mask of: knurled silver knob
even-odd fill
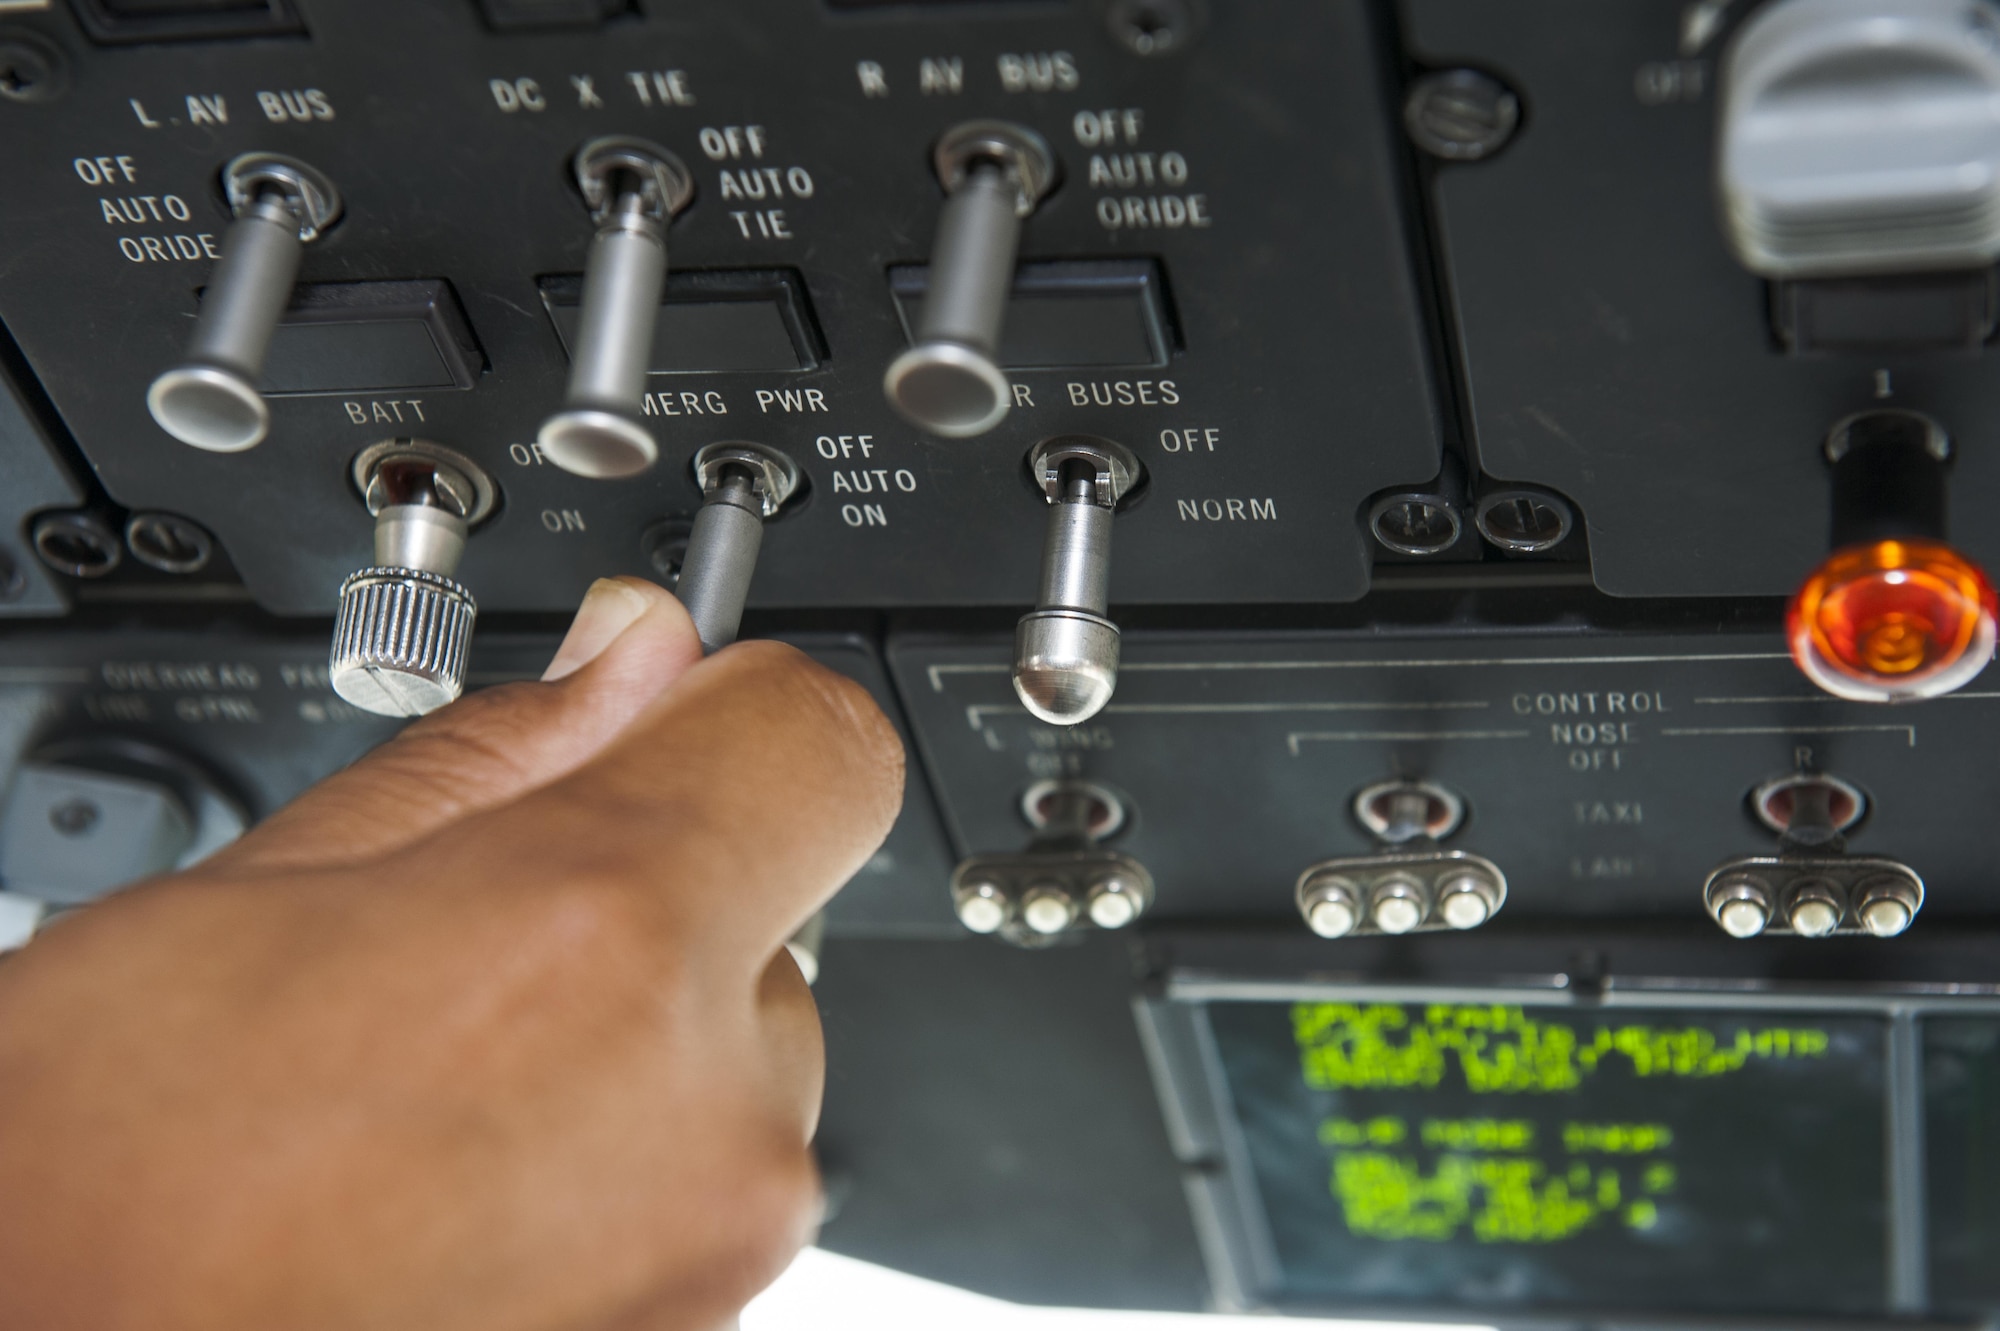
[[[330,660],[331,686],[341,698],[362,709],[382,715],[413,717],[429,713],[455,700],[462,692],[476,606],[469,589],[450,578],[408,567],[370,567],[351,575],[342,586]]]

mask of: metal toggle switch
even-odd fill
[[[694,455],[693,469],[706,498],[694,520],[675,591],[695,623],[706,654],[714,652],[736,640],[765,525],[800,488],[800,473],[795,463],[782,451],[751,442],[726,442],[707,445]]]
[[[205,291],[187,360],[153,380],[146,397],[158,425],[183,443],[215,452],[237,452],[253,447],[267,437],[270,412],[257,386],[274,332],[291,298],[303,245],[315,241],[342,213],[340,193],[323,174],[299,160],[272,153],[249,153],[231,159],[222,172],[222,185],[235,219],[225,233],[220,260]]]
[[[575,179],[599,227],[590,247],[564,408],[542,424],[537,442],[548,461],[574,474],[595,478],[627,477],[646,470],[656,461],[659,449],[640,418],[654,332],[667,272],[667,225],[693,199],[694,178],[678,157],[661,146],[635,137],[602,137],[586,143],[574,157]]]
[[[1022,702],[1033,715],[1052,724],[1073,725],[1093,717],[1109,700],[1115,687],[1120,647],[1120,631],[1107,617],[1112,523],[1115,510],[1143,476],[1141,466],[1130,451],[1112,441],[1074,434],[1043,441],[1029,454],[1032,477],[1051,505],[1037,608],[1018,623],[1013,683]]]
[[[995,361],[1012,282],[1022,220],[1033,212],[1056,181],[1057,164],[1045,141],[1032,130],[1002,122],[974,120],[947,130],[933,151],[934,169],[948,196],[939,224],[916,343],[893,360],[884,377],[884,390],[890,404],[909,421],[932,434],[950,438],[974,437],[995,427],[1011,407],[1012,388]]]
[[[1433,782],[1398,778],[1371,784],[1358,792],[1352,804],[1355,820],[1381,844],[1373,854],[1332,858],[1309,866],[1295,884],[1295,903],[1311,931],[1324,938],[1476,929],[1488,922],[1506,904],[1508,890],[1505,875],[1493,861],[1461,850],[1447,849],[1439,843],[1461,830],[1467,813],[1461,796]]]
[[[423,440],[399,439],[372,446],[355,460],[352,476],[375,520],[374,565],[356,572],[343,583],[330,657],[331,686],[346,702],[379,715],[411,717],[434,711],[460,696],[476,607],[471,591],[453,579],[470,530],[493,511],[497,491],[485,472],[460,453]]]
[[[1711,919],[1733,938],[1745,939],[1768,935],[1820,938],[1838,935],[1898,936],[1911,926],[1925,901],[1925,885],[1914,869],[1890,857],[1849,854],[1844,833],[1860,823],[1869,801],[1853,784],[1827,774],[1802,771],[1763,783],[1750,793],[1751,808],[1765,825],[1780,834],[1777,853],[1737,856],[1714,869],[1703,884],[1703,904]]]

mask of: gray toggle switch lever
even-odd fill
[[[1013,683],[1022,702],[1033,715],[1052,724],[1073,725],[1093,717],[1109,700],[1115,687],[1120,647],[1120,630],[1107,618],[1112,520],[1117,507],[1141,477],[1140,463],[1124,446],[1090,436],[1061,436],[1038,445],[1029,457],[1032,476],[1051,504],[1038,607],[1018,623]]]
[[[213,452],[237,452],[256,446],[268,435],[269,408],[257,387],[273,334],[291,297],[303,245],[316,240],[342,213],[339,192],[324,175],[301,161],[276,154],[254,153],[237,156],[225,166],[221,180],[235,219],[225,233],[221,258],[206,288],[187,360],[152,381],[146,400],[156,422],[179,441]]]
[[[571,473],[592,478],[620,478],[643,472],[657,461],[658,446],[640,418],[656,323],[667,274],[667,225],[693,199],[694,179],[679,158],[661,146],[638,138],[608,137],[588,141],[574,158],[575,179],[599,226],[589,252],[564,408],[541,425],[538,441],[543,457]]]
[[[891,405],[909,421],[935,435],[952,438],[977,436],[995,427],[1011,407],[1011,386],[995,361],[1011,288],[1022,220],[1033,212],[1056,181],[1057,164],[1044,140],[1030,129],[1001,122],[975,121],[949,129],[934,149],[934,167],[948,195],[938,228],[916,343],[894,360],[885,374],[884,390]]]
[[[1987,0],[1772,0],[1748,13],[1720,63],[1716,177],[1725,232],[1739,259],[1755,273],[1770,278],[1797,279],[1988,268],[2000,255],[2000,7]]]
[[[675,590],[696,625],[705,653],[715,652],[736,639],[760,547],[764,525],[798,490],[801,476],[795,463],[781,451],[748,441],[710,444],[696,454],[692,466],[706,498],[694,520]]]
[[[375,520],[374,565],[352,574],[342,586],[329,666],[333,690],[348,703],[380,715],[414,717],[436,710],[460,696],[476,607],[471,591],[453,579],[470,530],[492,512],[496,496],[492,481],[477,465],[452,450],[420,440],[401,439],[374,446],[355,460],[354,477]]]

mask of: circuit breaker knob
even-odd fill
[[[643,472],[657,460],[658,446],[640,418],[655,328],[667,273],[667,225],[693,199],[693,177],[678,157],[656,143],[629,137],[601,137],[584,144],[574,159],[574,177],[599,226],[589,252],[564,408],[544,422],[537,438],[543,457],[569,472],[592,478],[619,478]]]
[[[1037,608],[1018,622],[1013,683],[1022,702],[1033,715],[1051,724],[1074,725],[1098,714],[1115,689],[1121,637],[1118,627],[1106,617],[1113,515],[1140,476],[1139,462],[1119,444],[1084,436],[1065,436],[1040,443],[1029,457],[1031,472],[1051,505]]]
[[[257,387],[273,335],[292,294],[303,246],[317,239],[342,213],[340,193],[322,173],[297,159],[269,153],[250,153],[233,158],[224,169],[221,182],[235,219],[224,234],[221,258],[205,291],[187,359],[153,380],[146,399],[156,423],[179,441],[213,452],[237,452],[253,447],[267,437],[270,411]]]
[[[782,451],[746,441],[710,444],[696,454],[692,466],[706,498],[693,523],[675,591],[693,620],[706,653],[716,652],[736,639],[766,524],[798,490],[801,476],[796,464]]]
[[[414,717],[436,710],[460,696],[477,606],[470,591],[453,578],[471,526],[492,511],[493,485],[477,467],[450,450],[415,440],[398,440],[365,452],[355,466],[368,508],[375,516],[375,564],[353,574],[343,582],[329,662],[332,689],[348,703],[380,715]]]
[[[468,589],[449,578],[410,568],[375,567],[356,572],[343,583],[330,664],[333,690],[353,705],[382,715],[415,717],[436,710],[460,696],[476,606]]]
[[[1023,221],[1033,212],[1055,182],[1057,164],[1045,141],[1031,129],[1002,122],[978,121],[956,125],[940,139],[933,153],[935,171],[947,194],[929,267],[929,284],[914,344],[891,363],[883,381],[888,402],[910,422],[933,434],[949,438],[973,437],[992,429],[1011,406],[1012,389],[996,361]]]

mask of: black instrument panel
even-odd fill
[[[1917,411],[1940,424],[1952,541],[1974,560],[1997,560],[1986,385],[1994,270],[1923,277],[1966,298],[1970,332],[1949,347],[1808,341],[1802,319],[1851,294],[1752,273],[1731,251],[1715,182],[1732,41],[1781,1],[723,0],[270,0],[256,4],[43,0],[0,15],[0,827],[0,901],[64,867],[20,837],[75,754],[149,754],[253,821],[396,732],[330,692],[325,656],[342,579],[372,559],[356,456],[410,437],[457,449],[496,482],[457,574],[479,601],[469,687],[535,677],[590,580],[625,573],[672,581],[698,505],[697,449],[742,440],[789,455],[804,488],[763,530],[744,633],[787,640],[866,684],[908,741],[910,797],[890,842],[829,908],[820,990],[829,1037],[826,1246],[1026,1302],[1538,1323],[1976,1322],[2000,1307],[1988,1256],[2000,1238],[2000,1020],[1989,927],[1999,908],[1985,826],[1998,691],[1990,681],[1898,708],[1828,696],[1793,666],[1783,600],[1829,550],[1829,429],[1852,412]],[[1039,133],[1060,163],[1055,188],[1025,222],[997,357],[1015,397],[1004,423],[975,439],[926,434],[884,401],[883,369],[920,335],[944,193],[931,154],[947,127],[993,117]],[[570,171],[579,144],[604,133],[653,138],[693,168],[695,201],[673,221],[642,414],[660,462],[620,481],[570,475],[535,443],[577,354],[593,221]],[[345,213],[304,255],[263,376],[271,435],[237,454],[186,447],[148,415],[147,384],[184,354],[230,225],[223,164],[251,150],[297,155],[340,185]],[[1049,511],[1029,450],[1072,434],[1129,448],[1141,471],[1112,524],[1108,615],[1126,630],[1111,703],[1075,727],[1037,720],[1010,685],[1010,628],[1034,600]],[[1491,923],[1323,939],[1308,929],[1310,877],[1394,850],[1367,795],[1401,785],[1438,793],[1455,815],[1430,851],[1480,856],[1506,879]],[[1853,882],[1840,938],[1729,937],[1710,891],[1723,865],[1800,854],[1776,824],[1796,780],[1837,781],[1824,853],[1899,866],[1923,893],[1907,934],[1865,937]],[[1095,800],[1090,851],[1144,868],[1143,917],[975,938],[954,864],[1075,852],[1049,821],[1065,790]]]

